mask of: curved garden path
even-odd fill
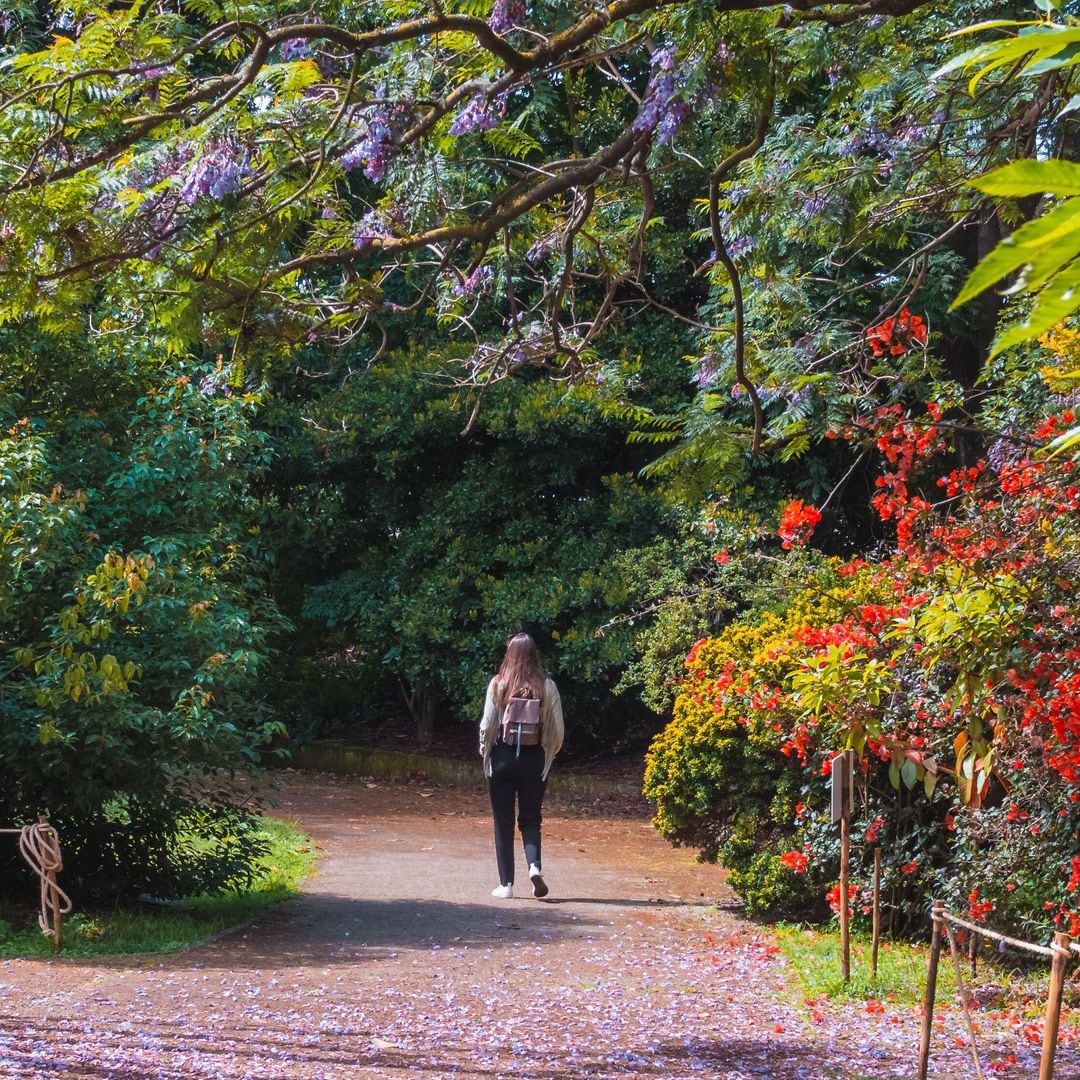
[[[321,851],[318,871],[301,894],[239,931],[180,954],[89,961],[0,961],[0,1077],[197,1078],[498,1077],[815,1078],[911,1076],[920,1018],[910,1006],[867,1011],[865,1003],[806,1002],[795,990],[769,933],[737,919],[721,872],[660,841],[633,800],[613,799],[582,807],[551,798],[545,809],[545,867],[552,892],[548,900],[495,901],[491,828],[482,792],[292,772],[275,798],[279,816],[294,818],[315,837]],[[1034,1076],[1039,1048],[1019,1026],[981,1017],[995,1075]],[[941,1013],[934,1076],[971,1076],[967,1052],[955,1044],[966,1030],[954,1011]],[[1068,1047],[1059,1057],[1058,1077],[1080,1076],[1080,1058]]]

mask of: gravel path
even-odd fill
[[[551,800],[545,811],[545,870],[552,894],[544,901],[533,900],[521,869],[524,897],[498,902],[488,895],[495,878],[490,819],[483,793],[293,773],[276,799],[278,815],[296,819],[321,848],[319,871],[299,896],[239,931],[178,955],[86,961],[0,961],[0,1076],[7,1078],[82,1077],[148,1080],[213,1077],[306,1080],[355,1077],[578,1078],[775,1078],[779,1080],[913,1076],[919,1011],[887,1004],[807,1002],[794,989],[770,934],[737,918],[721,871],[663,843],[628,799],[582,808]],[[1016,1016],[979,1015],[979,1036],[990,1075],[1035,1076],[1042,1031]],[[938,1015],[933,1076],[974,1076],[961,1015],[946,1006]],[[1080,1077],[1080,1057],[1070,1044],[1060,1051],[1057,1078]]]

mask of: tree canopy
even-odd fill
[[[970,602],[1024,607],[1001,640],[1043,624],[1026,584],[956,547],[956,531],[1024,535],[1024,573],[1067,596],[1052,568],[1070,561],[1074,510],[1067,471],[1058,476],[1052,553],[1030,517],[1047,493],[1006,491],[1018,513],[988,505],[1043,438],[1045,414],[1068,417],[1077,346],[1067,327],[1034,341],[1073,310],[1076,124],[1070,15],[1052,12],[1024,24],[1007,3],[622,0],[598,7],[565,0],[395,0],[373,4],[184,0],[14,2],[0,17],[0,409],[4,417],[0,644],[6,660],[0,752],[23,763],[10,812],[61,802],[111,830],[161,809],[166,832],[199,801],[200,785],[240,767],[281,734],[255,690],[294,621],[282,668],[323,671],[345,655],[372,685],[397,681],[425,724],[436,699],[454,720],[469,713],[506,631],[543,622],[546,654],[597,732],[612,684],[639,685],[660,712],[675,701],[676,721],[653,748],[653,791],[668,835],[727,855],[763,908],[782,875],[794,803],[820,794],[811,759],[846,740],[889,758],[884,780],[926,785],[928,806],[896,808],[908,842],[941,823],[923,747],[962,716],[969,740],[955,757],[965,810],[975,810],[1008,735],[984,710],[1014,718],[1020,687],[970,694],[936,735],[921,732],[922,697],[955,698],[959,654],[942,644],[948,589]],[[887,607],[890,631],[939,650],[892,667],[862,639]],[[954,641],[995,672],[1012,670],[985,634]],[[942,503],[917,467],[933,451],[956,483]],[[722,785],[749,763],[761,771],[734,812]],[[828,634],[857,636],[862,653],[813,651]],[[1045,658],[1033,680],[1071,678]],[[1073,783],[1042,760],[1039,783]],[[1059,450],[1077,434],[1054,420]],[[897,588],[913,603],[901,612],[887,601]],[[758,697],[742,712],[731,685]],[[937,870],[952,858],[936,839]]]

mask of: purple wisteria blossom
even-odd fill
[[[385,178],[389,162],[389,154],[393,144],[392,131],[384,115],[375,110],[362,117],[363,127],[354,133],[359,136],[346,150],[340,158],[340,164],[347,172],[360,167],[368,179],[378,182]]]
[[[697,362],[690,380],[701,390],[706,390],[716,385],[720,364],[720,359],[714,352],[709,352],[700,357]]]
[[[281,60],[288,62],[297,59],[309,58],[314,50],[309,40],[304,38],[291,38],[282,42],[280,49]]]
[[[675,62],[675,49],[673,45],[668,45],[656,50],[652,55],[650,76],[638,115],[633,122],[632,130],[643,133],[657,128],[680,87],[674,70]]]
[[[459,279],[455,278],[451,283],[448,290],[452,296],[461,297],[466,297],[482,291],[494,280],[494,269],[489,265],[481,265],[471,273]]]
[[[531,262],[539,262],[556,245],[556,238],[552,235],[546,235],[537,238],[526,252],[525,257],[526,261]]]
[[[525,0],[495,0],[489,20],[489,24],[496,33],[503,34],[515,28],[523,25],[525,21],[526,7]]]
[[[384,215],[379,211],[372,209],[354,224],[353,235],[353,245],[359,252],[363,252],[370,248],[374,240],[389,237],[391,233]]]
[[[237,144],[226,140],[216,140],[197,156],[179,192],[181,200],[191,206],[201,197],[207,196],[219,200],[240,190],[244,179],[250,170],[244,149]]]
[[[986,458],[992,470],[999,474],[1006,468],[1021,459],[1025,452],[1022,445],[1010,439],[999,438],[992,442],[986,451]]]
[[[659,145],[670,143],[681,126],[692,114],[695,105],[702,104],[716,94],[718,88],[710,84],[691,97],[686,96],[686,88],[689,76],[696,66],[685,58],[677,66],[675,46],[669,44],[658,49],[652,54],[650,76],[638,114],[632,124],[632,130],[643,133],[653,132]],[[714,62],[724,63],[731,57],[727,47],[722,42],[713,57]]]
[[[798,339],[793,343],[794,347],[800,351],[807,360],[814,360],[818,358],[820,354],[817,342],[814,335],[808,332]]]
[[[205,375],[198,383],[198,391],[205,397],[222,396],[231,396],[232,392],[229,383],[229,372],[219,369]]]
[[[890,148],[889,138],[879,129],[875,127],[870,128],[856,132],[848,142],[841,147],[841,153],[845,155],[853,155],[864,152],[877,153],[887,153]]]
[[[692,109],[690,103],[682,100],[675,100],[669,104],[656,128],[657,141],[661,144],[666,144],[672,141],[678,129],[690,117]]]
[[[729,254],[732,259],[737,258],[749,252],[753,245],[751,236],[739,236],[729,246]]]
[[[165,66],[155,66],[146,69],[139,73],[139,77],[147,82],[146,95],[149,100],[156,103],[160,96],[159,80],[172,72],[173,68]]]
[[[483,91],[478,91],[454,118],[449,129],[449,134],[457,136],[469,133],[486,131],[497,126],[505,114],[506,102],[506,94],[502,94],[490,100]]]

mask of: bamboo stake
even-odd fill
[[[1069,935],[1061,932],[1054,934],[1053,945],[1053,955],[1039,1074],[1039,1080],[1053,1080],[1055,1060],[1065,973],[1068,960],[1071,940]]]
[[[927,1080],[932,1026],[933,1022],[938,966],[940,957],[942,940],[942,914],[943,904],[935,899],[932,903],[932,916],[933,924],[930,954],[928,964],[927,983],[923,1006],[923,1018],[920,1042],[918,1076],[918,1080]]]
[[[871,978],[876,980],[881,924],[881,912],[880,905],[882,861],[881,846],[874,846],[874,864],[873,885]]]
[[[958,947],[955,935],[947,920],[943,924],[949,942],[951,958],[955,975],[957,992],[961,1005],[970,1040],[970,1047],[977,1080],[985,1080],[979,1055],[974,1024],[971,1017],[971,1005],[972,997],[969,993],[964,983]]]

